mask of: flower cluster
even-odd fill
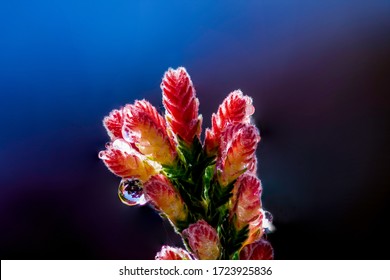
[[[265,233],[272,227],[270,214],[263,209],[261,200],[262,186],[256,175],[257,162],[255,152],[260,139],[259,131],[251,122],[251,116],[254,112],[251,98],[236,90],[229,94],[219,107],[217,113],[212,115],[212,126],[206,130],[204,143],[200,140],[202,119],[198,112],[199,104],[192,81],[185,68],[169,69],[165,74],[161,84],[163,104],[166,110],[163,117],[152,104],[145,100],[138,100],[112,112],[102,120],[111,141],[106,145],[106,149],[100,152],[99,156],[111,172],[122,178],[117,191],[121,201],[127,205],[140,205],[148,203],[169,220],[176,231],[183,239],[186,249],[164,246],[155,259],[164,260],[223,259],[273,259],[273,250],[270,244],[265,238]]]

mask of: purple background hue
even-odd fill
[[[185,66],[191,75],[197,90],[205,125],[209,126],[211,114],[230,91],[240,88],[254,99],[256,110],[254,117],[263,137],[258,150],[259,174],[264,186],[263,199],[265,207],[273,213],[277,231],[269,236],[278,259],[387,259],[390,246],[387,228],[389,218],[389,149],[390,1],[258,1],[186,1],[159,1],[6,1],[0,3],[0,255],[2,259],[152,259],[163,244],[180,245],[180,241],[169,226],[149,207],[127,207],[120,203],[116,193],[119,180],[107,170],[97,156],[108,139],[101,120],[109,111],[137,99],[146,98],[161,109],[160,81],[167,67]]]

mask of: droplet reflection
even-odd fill
[[[262,209],[263,217],[262,225],[263,229],[266,234],[273,232],[275,230],[275,226],[273,224],[273,217],[271,213]]]
[[[142,184],[138,179],[130,178],[132,179],[122,179],[119,186],[118,191],[118,195],[121,201],[128,206],[141,205],[145,204],[147,202],[144,195],[143,191]]]

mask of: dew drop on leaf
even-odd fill
[[[122,179],[119,185],[118,191],[118,195],[121,201],[128,206],[141,205],[145,204],[147,202],[144,195],[143,190],[142,183],[137,179],[132,178],[130,179]]]

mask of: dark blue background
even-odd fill
[[[230,91],[239,88],[254,98],[256,109],[254,117],[263,137],[258,151],[259,174],[264,186],[263,199],[265,207],[274,214],[277,231],[269,236],[278,259],[370,259],[389,258],[388,220],[389,208],[389,151],[390,1],[85,1],[1,1],[0,9],[0,258],[28,259],[152,259],[162,244],[180,245],[180,241],[167,223],[148,207],[129,208],[119,202],[116,192],[119,180],[107,170],[97,156],[108,138],[102,125],[102,118],[111,110],[145,97],[161,108],[160,81],[167,67],[186,66],[195,84],[205,125],[209,126],[211,114]]]

